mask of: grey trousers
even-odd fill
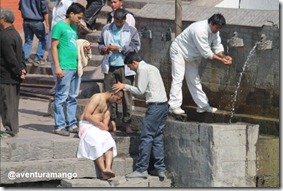
[[[19,123],[18,110],[19,106],[20,90],[20,84],[0,84],[0,114],[1,112],[2,123],[7,133],[13,136],[17,134],[19,131]]]
[[[124,66],[120,66],[122,67],[110,67],[108,74],[105,74],[104,81],[104,89],[105,91],[109,91],[112,90],[112,86],[119,81],[119,82],[124,83],[131,85],[132,85],[134,80],[134,76],[125,77],[125,73]],[[123,113],[123,117],[122,119],[124,123],[129,123],[131,122],[132,110],[132,95],[131,93],[127,91],[126,93],[125,91],[122,99]],[[114,120],[117,118],[118,111],[117,104],[111,104],[110,111],[110,118]]]

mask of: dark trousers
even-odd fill
[[[85,12],[84,13],[84,20],[89,28],[93,30],[95,26],[96,22],[96,19],[101,10],[104,5],[106,1],[107,0],[89,0],[87,3]]]
[[[155,104],[149,105],[145,114],[141,131],[140,139],[139,152],[139,156],[136,165],[136,170],[139,172],[143,172],[147,170],[149,165],[151,153],[153,154],[154,163],[154,167],[157,172],[165,172],[164,155],[163,129],[165,126],[168,114],[168,107],[167,103],[159,105]]]
[[[119,81],[119,82],[123,83],[132,84],[133,82],[133,77],[131,78],[126,79],[125,77],[125,73],[124,66],[120,66],[122,67],[110,67],[108,74],[105,74],[104,81],[104,90],[106,91],[110,91],[112,90],[112,86]],[[126,123],[130,122],[132,113],[132,95],[128,93],[124,92],[124,95],[122,99],[123,111],[123,122],[127,122]],[[113,104],[111,104],[110,111],[110,118],[114,120],[115,119],[117,118],[118,111],[117,104],[115,103]]]
[[[2,123],[7,133],[13,136],[16,135],[19,131],[19,125],[18,110],[19,106],[20,90],[20,84],[0,84],[0,109],[2,121]]]

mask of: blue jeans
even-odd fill
[[[34,35],[39,39],[38,44],[36,52],[34,59],[36,61],[41,60],[44,58],[44,54],[46,49],[46,45],[47,41],[45,27],[42,21],[24,21],[23,26],[24,30],[25,42],[23,48],[26,60],[30,57],[30,53],[31,53]]]
[[[57,78],[56,89],[54,104],[55,129],[62,128],[66,128],[67,130],[74,125],[77,125],[76,112],[77,108],[77,104],[76,97],[78,96],[79,92],[81,79],[78,75],[76,70],[63,70],[64,76],[63,78]],[[66,121],[65,118],[64,107],[64,103],[66,103]]]
[[[153,104],[148,106],[145,116],[143,120],[143,125],[141,131],[140,143],[139,148],[139,157],[136,164],[136,170],[139,172],[143,172],[148,169],[151,153],[152,152],[155,163],[154,164],[155,170],[158,172],[165,172],[164,155],[163,129],[165,125],[167,119],[168,113],[168,106],[165,102],[165,104],[159,105]]]

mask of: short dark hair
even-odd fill
[[[12,24],[13,24],[14,20],[15,20],[15,16],[13,11],[12,10],[8,8],[3,8],[5,9],[1,9],[0,13],[1,15],[1,19],[2,17],[5,21],[6,22]]]
[[[142,62],[141,56],[139,55],[135,52],[131,52],[127,54],[124,60],[124,63],[128,65],[129,64],[130,64],[134,61],[140,62],[141,60]]]
[[[85,11],[85,7],[82,5],[78,3],[72,3],[69,7],[66,12],[66,18],[69,18],[71,12],[75,13],[73,14],[78,14],[86,12]]]
[[[120,8],[118,9],[114,12],[114,19],[115,19],[119,21],[126,20],[126,16],[127,14],[125,10]]]
[[[213,25],[217,25],[222,26],[226,25],[226,23],[225,19],[223,15],[219,13],[213,15],[208,19],[208,23],[212,22]]]

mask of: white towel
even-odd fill
[[[79,39],[75,42],[77,42],[78,50],[78,74],[80,78],[83,74],[83,68],[87,66],[88,62],[91,58],[92,56],[91,49],[89,49],[86,53],[84,50],[84,46],[86,45],[90,45],[90,44],[87,40],[81,39]]]
[[[87,121],[80,121],[79,123],[79,127],[80,131],[83,131],[82,135],[81,135],[78,149],[77,154],[77,158],[84,158],[92,160],[95,160],[100,157],[107,151],[112,148],[113,148],[113,157],[117,156],[117,151],[116,144],[110,133],[107,131],[102,130],[98,127],[95,126]]]

